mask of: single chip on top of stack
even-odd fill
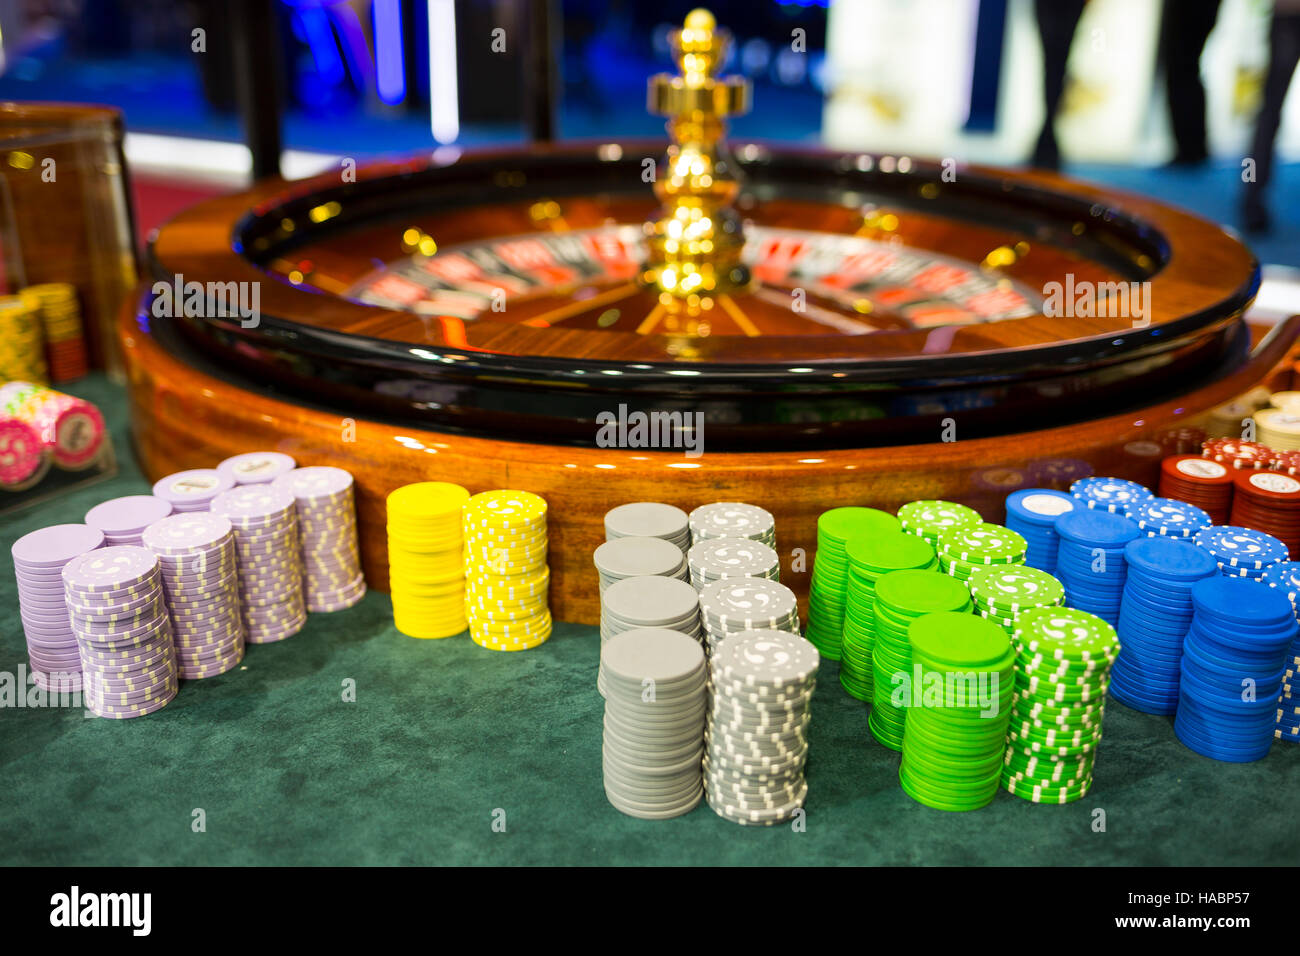
[[[775,581],[779,579],[779,557],[773,548],[759,541],[740,538],[717,538],[696,542],[687,553],[687,559],[691,582],[698,591],[714,581],[739,577],[760,577]]]
[[[593,558],[599,576],[599,589],[602,595],[609,585],[624,578],[650,575],[676,578],[685,581],[689,579],[686,559],[681,549],[671,542],[664,539],[649,537],[624,537],[606,541],[596,548]]]
[[[602,755],[604,787],[608,802],[623,813],[645,819],[666,819],[686,813],[698,805],[703,793],[701,770],[707,695],[705,655],[698,642],[676,631],[657,628],[640,628],[621,633],[602,646],[600,667],[606,684]]]
[[[1241,578],[1214,576],[1200,580],[1191,588],[1195,614],[1183,648],[1179,702],[1174,725],[1175,734],[1189,748],[1205,756],[1227,762],[1250,762],[1266,756],[1275,738],[1277,701],[1281,693],[1287,655],[1297,637],[1295,610],[1284,593]]]
[[[153,495],[132,495],[109,500],[93,507],[85,515],[85,524],[103,531],[106,545],[140,545],[143,532],[149,525],[171,514],[173,510],[170,503]]]
[[[73,559],[61,571],[71,621],[80,649],[85,704],[91,712],[101,717],[122,718],[141,716],[161,709],[175,697],[178,687],[178,672],[168,611],[165,603],[158,558],[148,549],[128,544],[99,549]]]
[[[22,381],[45,385],[50,381],[44,349],[44,334],[38,305],[28,298],[18,295],[0,296],[0,381]]]
[[[1300,629],[1286,654],[1280,695],[1278,699],[1277,719],[1275,733],[1277,739],[1293,742],[1300,742]],[[1271,566],[1261,578],[1261,582],[1286,594],[1294,610],[1300,597],[1300,562],[1292,561]],[[1300,620],[1300,610],[1296,616]]]
[[[817,532],[818,541],[809,593],[809,619],[806,637],[824,658],[840,660],[845,610],[848,567],[846,548],[849,541],[859,539],[868,540],[901,531],[899,519],[880,510],[862,507],[839,507],[823,513],[818,517]]]
[[[938,549],[940,535],[947,530],[962,527],[972,527],[983,523],[981,515],[972,508],[957,503],[939,500],[916,500],[899,507],[897,516],[903,531],[922,537]]]
[[[926,539],[900,531],[853,539],[845,547],[848,569],[839,675],[841,686],[852,696],[870,704],[874,694],[873,655],[876,637],[875,628],[876,581],[883,575],[896,570],[935,570],[938,564],[934,549]]]
[[[1091,786],[1096,749],[1100,741],[1109,670],[1120,651],[1117,633],[1109,623],[1089,613],[1071,608],[1044,607],[1027,610],[1018,617],[1011,639],[1016,655],[1014,695],[1001,783],[1013,795],[1038,803],[1069,803],[1085,795]]]
[[[227,518],[234,528],[238,587],[246,641],[253,644],[274,643],[297,633],[306,622],[307,613],[303,597],[302,567],[299,549],[295,497],[286,487],[259,485],[238,486],[217,496],[210,504],[210,513]]]
[[[1205,549],[1215,560],[1223,577],[1243,577],[1258,581],[1268,566],[1289,560],[1287,548],[1283,542],[1264,532],[1231,525],[1204,528],[1192,538],[1196,546]]]
[[[601,637],[602,647],[611,639],[627,631],[645,628],[675,630],[702,644],[700,617],[699,594],[687,581],[660,576],[629,577],[611,584],[601,596]],[[603,671],[598,673],[597,686],[601,693],[605,693]]]
[[[268,483],[279,477],[292,471],[297,467],[296,461],[289,455],[272,451],[256,451],[236,455],[219,462],[215,469],[222,475],[232,480],[239,485]]]
[[[810,709],[819,663],[819,651],[803,637],[777,630],[754,630],[735,633],[722,642],[710,663],[712,694],[706,730],[706,749],[703,762],[704,784],[708,803],[719,816],[740,824],[770,826],[788,819],[804,804],[808,788],[803,774],[808,752],[807,730],[811,719]]]
[[[547,590],[549,584],[547,514],[546,500],[528,491],[496,490],[470,496],[463,508],[466,585],[467,592],[466,611],[471,638],[482,647],[506,652],[534,648],[549,639],[552,629]]]
[[[233,526],[227,518],[205,512],[176,514],[163,518],[146,528],[142,535],[142,544],[157,556],[170,619],[180,679],[184,680],[207,678],[225,673],[242,661],[246,649],[238,588],[237,564]]]
[[[973,569],[967,582],[977,613],[1001,627],[1010,635],[1014,629],[1017,616],[1030,608],[1059,606],[1064,604],[1065,590],[1060,581],[1046,572],[1027,566],[984,565]]]
[[[1274,456],[1273,450],[1260,442],[1250,441],[1233,438],[1218,438],[1206,442],[1202,448],[1202,457],[1236,469],[1254,470],[1259,469],[1266,470],[1271,467]]]
[[[941,612],[918,616],[907,629],[914,668],[902,688],[908,699],[899,778],[902,789],[917,802],[944,811],[967,811],[981,808],[994,800],[1001,780],[1010,708],[1014,690],[1014,654],[1006,634],[993,623],[967,613]]]
[[[937,548],[940,570],[965,582],[975,568],[991,565],[1020,565],[1024,563],[1027,547],[1025,539],[1017,533],[1002,526],[989,523],[952,527],[940,533]]]
[[[43,328],[51,380],[56,383],[68,381],[85,376],[89,370],[85,336],[76,287],[68,283],[45,283],[25,287],[19,295],[37,309]]]
[[[706,586],[698,593],[703,627],[708,640],[707,649],[711,655],[728,635],[747,630],[777,630],[798,634],[800,630],[796,595],[787,586],[767,579],[746,577],[720,580]]]
[[[67,564],[79,556],[100,548],[104,541],[102,532],[83,524],[62,524],[39,529],[22,536],[11,547],[18,592],[18,609],[26,640],[35,683],[46,689],[76,691],[81,689],[81,664],[78,641],[72,627],[65,598],[62,571]]]
[[[294,496],[305,602],[308,612],[332,612],[349,608],[361,600],[367,590],[360,564],[353,477],[345,469],[325,466],[312,466],[294,469],[272,480],[271,487],[288,491]]]
[[[168,501],[176,513],[206,512],[213,498],[235,486],[234,479],[223,475],[214,469],[191,469],[166,476],[153,484],[153,495]]]
[[[1070,492],[1073,497],[1088,509],[1124,515],[1139,503],[1154,496],[1151,490],[1136,482],[1118,478],[1094,476],[1078,480],[1071,485]]]
[[[1055,529],[1056,517],[1075,508],[1075,499],[1066,493],[1046,488],[1031,488],[1014,492],[1006,498],[1006,527],[1020,534],[1026,541],[1025,564],[1050,573],[1054,570],[1059,542]]]
[[[905,705],[894,699],[901,680],[911,683],[913,672],[909,628],[913,620],[923,615],[939,612],[969,613],[973,607],[966,585],[954,578],[931,570],[900,570],[885,574],[876,581],[875,626],[876,641],[873,650],[873,703],[868,722],[869,729],[878,742],[894,750],[902,750],[906,712]]]
[[[1200,530],[1212,524],[1210,516],[1204,509],[1187,502],[1161,497],[1152,497],[1139,502],[1128,511],[1126,516],[1135,523],[1146,536],[1161,536],[1189,540]]]
[[[623,537],[658,537],[676,544],[684,553],[692,546],[687,513],[674,506],[655,502],[634,502],[618,506],[606,513],[604,520],[607,541]]]
[[[759,541],[775,549],[775,520],[771,513],[762,508],[749,504],[730,502],[718,502],[697,507],[689,514],[689,526],[693,543],[716,538],[744,538]]]
[[[389,494],[386,501],[390,587],[396,628],[404,634],[415,638],[444,639],[467,629],[466,607],[469,600],[500,600],[513,590],[489,585],[472,598],[467,595],[464,568],[462,506],[469,498],[468,490],[459,485],[442,482],[420,482],[400,487]]]

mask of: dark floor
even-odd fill
[[[813,709],[806,831],[747,829],[725,821],[705,807],[668,822],[643,822],[616,813],[602,797],[600,756],[601,699],[595,689],[598,637],[596,629],[563,624],[541,649],[512,655],[481,650],[464,637],[426,643],[396,633],[387,596],[373,593],[349,612],[313,615],[303,632],[281,644],[251,648],[242,667],[222,677],[186,684],[172,704],[152,716],[123,721],[89,719],[78,709],[3,708],[0,719],[0,864],[678,864],[1215,864],[1230,865],[1293,864],[1300,856],[1300,831],[1293,822],[1300,747],[1278,742],[1267,759],[1252,765],[1221,764],[1192,753],[1174,739],[1170,721],[1110,704],[1092,792],[1083,801],[1066,807],[1035,806],[1002,792],[991,806],[971,814],[948,814],[915,804],[897,787],[897,756],[869,739],[864,707],[839,690],[834,664],[827,664]],[[0,546],[46,524],[79,520],[92,504],[115,495],[146,492],[123,430],[120,392],[99,379],[72,389],[100,403],[116,428],[123,470],[112,480],[0,519]],[[16,614],[0,623],[0,672],[12,674],[27,661]],[[13,609],[16,590],[6,556],[0,598]],[[346,683],[355,681],[356,703],[342,702]],[[504,810],[505,833],[491,826]]]

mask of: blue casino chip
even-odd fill
[[[1062,539],[1089,547],[1120,548],[1141,535],[1141,531],[1135,523],[1119,514],[1114,514],[1103,511],[1089,511],[1077,509],[1059,516],[1055,524],[1055,530]]]
[[[1277,538],[1264,532],[1237,526],[1213,526],[1197,532],[1194,537],[1195,544],[1209,552],[1222,567],[1230,568],[1239,574],[1265,570],[1271,565],[1287,561],[1289,556],[1287,546]]]
[[[1258,583],[1235,578],[1216,576],[1197,581],[1191,592],[1194,606],[1198,613],[1235,625],[1244,625],[1248,627],[1274,627],[1293,631],[1295,627],[1294,612],[1287,597],[1278,590],[1263,588]]]
[[[1174,538],[1187,538],[1212,524],[1209,514],[1195,505],[1167,498],[1154,497],[1139,502],[1128,510],[1127,516],[1149,535],[1156,535]]]
[[[1070,494],[1088,509],[1124,514],[1138,503],[1153,496],[1151,490],[1135,482],[1111,477],[1091,477],[1078,480],[1070,486]]]
[[[1006,512],[1008,527],[1013,520],[1031,526],[1041,526],[1050,529],[1061,514],[1075,509],[1075,501],[1072,496],[1060,491],[1042,488],[1032,488],[1015,491],[1006,498]]]
[[[1270,566],[1265,570],[1258,580],[1262,583],[1280,590],[1288,596],[1294,606],[1300,593],[1300,561],[1285,561]]]
[[[1130,574],[1158,580],[1165,579],[1182,582],[1197,580],[1215,575],[1218,570],[1216,559],[1207,551],[1193,547],[1189,548],[1183,543],[1170,538],[1149,537],[1132,540],[1125,548],[1125,558]]]

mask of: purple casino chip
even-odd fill
[[[227,516],[237,527],[263,527],[275,528],[287,525],[293,527],[291,517],[295,508],[296,500],[292,492],[282,486],[250,484],[240,486],[218,495],[210,504],[211,513]]]
[[[253,485],[270,482],[296,468],[296,461],[288,455],[279,452],[267,451],[260,451],[236,455],[217,464],[217,471],[230,478],[239,485]]]
[[[119,591],[125,588],[130,588],[157,576],[159,566],[157,558],[148,548],[126,545],[98,549],[75,557],[63,567],[62,578],[65,586],[80,591]]]
[[[180,472],[164,477],[153,485],[153,494],[172,504],[175,512],[187,512],[206,511],[209,504],[217,495],[234,487],[234,479],[223,475],[214,469],[194,469]]]
[[[231,522],[226,518],[204,512],[176,514],[162,519],[146,528],[141,537],[145,546],[161,556],[178,557],[204,555],[219,551],[233,532]]]
[[[350,473],[342,469],[328,466],[310,466],[293,470],[275,480],[272,485],[288,489],[295,497],[299,505],[310,508],[330,501],[342,495],[350,494],[353,484],[353,479]]]
[[[102,532],[85,524],[62,524],[43,528],[25,535],[13,544],[11,552],[16,567],[27,569],[49,569],[60,568],[75,557],[101,547],[104,540]]]
[[[87,512],[85,519],[86,525],[99,529],[108,537],[137,537],[149,525],[171,514],[173,510],[172,503],[153,495],[132,495],[109,500],[95,506]]]

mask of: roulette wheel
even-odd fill
[[[1154,484],[1161,460],[1207,411],[1264,380],[1297,335],[1293,319],[1254,347],[1243,317],[1260,283],[1251,251],[1214,224],[1162,204],[1042,173],[975,167],[903,156],[788,149],[724,141],[725,119],[750,107],[746,83],[720,74],[728,37],[700,10],[673,37],[679,72],[650,79],[649,108],[668,117],[669,144],[599,142],[464,153],[449,150],[288,182],[276,180],[190,208],[155,234],[142,293],[120,317],[138,451],[151,478],[255,448],[279,449],[312,464],[340,464],[356,476],[364,562],[372,586],[386,588],[383,497],[396,486],[421,479],[528,489],[550,501],[552,608],[558,619],[595,622],[599,606],[589,556],[602,539],[604,511],[630,500],[658,500],[688,508],[713,500],[744,500],[770,509],[781,527],[784,581],[804,593],[817,513],[837,503],[894,508],[918,497],[961,500],[997,522],[1006,493],[1101,472]]]

